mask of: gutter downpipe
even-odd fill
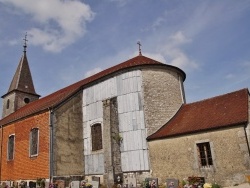
[[[246,139],[247,144],[248,148],[247,146],[248,149],[248,153],[250,157],[250,150],[248,137],[246,129],[247,128],[247,124],[245,127],[244,125],[244,131]]]
[[[1,125],[1,144],[0,148],[1,146],[0,151],[1,152],[0,159],[0,184],[2,181],[2,153],[3,139],[3,125]]]
[[[49,119],[50,133],[50,138],[49,136],[50,141],[49,144],[50,142],[49,149],[49,183],[53,183],[53,117],[54,113],[52,109],[50,107],[49,110]]]

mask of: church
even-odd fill
[[[146,178],[156,178],[158,187],[166,186],[166,179],[175,179],[179,182],[188,177],[202,177],[205,182],[213,183],[215,182],[222,186],[229,186],[244,183],[250,175],[250,150],[249,143],[250,139],[249,116],[249,92],[247,88],[191,103],[186,103],[184,85],[186,74],[180,68],[165,64],[144,56],[139,50],[139,55],[43,97],[36,93],[29,66],[25,43],[24,51],[9,87],[6,93],[2,95],[2,117],[0,121],[0,181],[10,186],[17,186],[25,182],[26,186],[35,187],[38,179],[44,179],[46,188],[51,183],[56,183],[60,188],[69,187],[79,188],[82,180],[97,180],[101,183],[97,186],[111,187],[115,184],[121,184],[125,187],[138,187],[142,185]]]

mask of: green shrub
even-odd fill
[[[213,183],[212,186],[212,188],[220,188],[222,187],[218,184],[217,183]]]

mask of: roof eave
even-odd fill
[[[179,133],[169,135],[159,136],[161,137],[149,138],[152,136],[149,136],[145,139],[150,142],[151,141],[165,139],[181,136],[197,133],[200,133],[208,131],[221,130],[227,128],[236,126],[240,126],[240,125],[245,127],[246,125],[247,127],[248,121],[248,120],[241,122],[227,125],[216,127],[210,128],[199,130],[190,131]]]

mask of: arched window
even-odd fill
[[[9,160],[13,160],[14,158],[14,149],[15,135],[10,135],[8,141],[8,146],[7,159]]]
[[[91,130],[92,146],[92,151],[94,151],[99,150],[103,148],[102,143],[102,128],[100,123],[98,123],[91,126]]]
[[[7,101],[6,108],[9,109],[9,105],[10,101],[9,98]]]
[[[34,156],[38,155],[39,137],[39,129],[37,128],[33,128],[30,132],[30,155],[31,157]]]

